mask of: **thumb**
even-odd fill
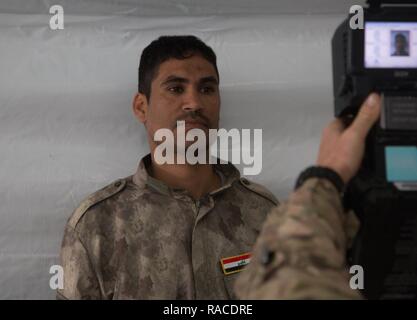
[[[348,129],[354,131],[362,137],[365,138],[370,130],[374,124],[378,119],[380,115],[381,109],[381,99],[379,95],[375,93],[371,93],[362,105],[355,119],[351,125]]]

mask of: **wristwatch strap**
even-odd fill
[[[345,188],[345,184],[339,174],[330,168],[318,166],[311,166],[306,169],[299,175],[297,180],[295,186],[294,190],[298,189],[307,179],[312,178],[323,178],[329,180],[335,186],[339,193],[343,193]]]

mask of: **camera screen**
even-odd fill
[[[417,146],[385,146],[386,170],[386,174],[388,182],[417,182]]]
[[[417,22],[365,22],[365,68],[417,68]]]

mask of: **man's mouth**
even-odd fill
[[[185,120],[185,127],[202,127],[206,128],[209,126],[203,121],[189,120]]]
[[[209,126],[208,122],[203,119],[199,118],[187,118],[185,119],[181,119],[177,120],[176,125],[176,127],[178,127],[178,123],[179,121],[183,121],[185,122],[184,126],[187,128],[200,128],[205,129],[209,128]]]

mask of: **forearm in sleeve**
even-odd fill
[[[352,212],[346,213],[342,205],[340,196],[331,182],[323,179],[311,178],[304,183],[298,190],[292,193],[289,199],[270,213],[255,246],[251,262],[238,278],[235,288],[238,297],[242,299],[362,299],[360,292],[349,287],[349,275],[346,263],[346,251],[358,227],[359,223]]]

